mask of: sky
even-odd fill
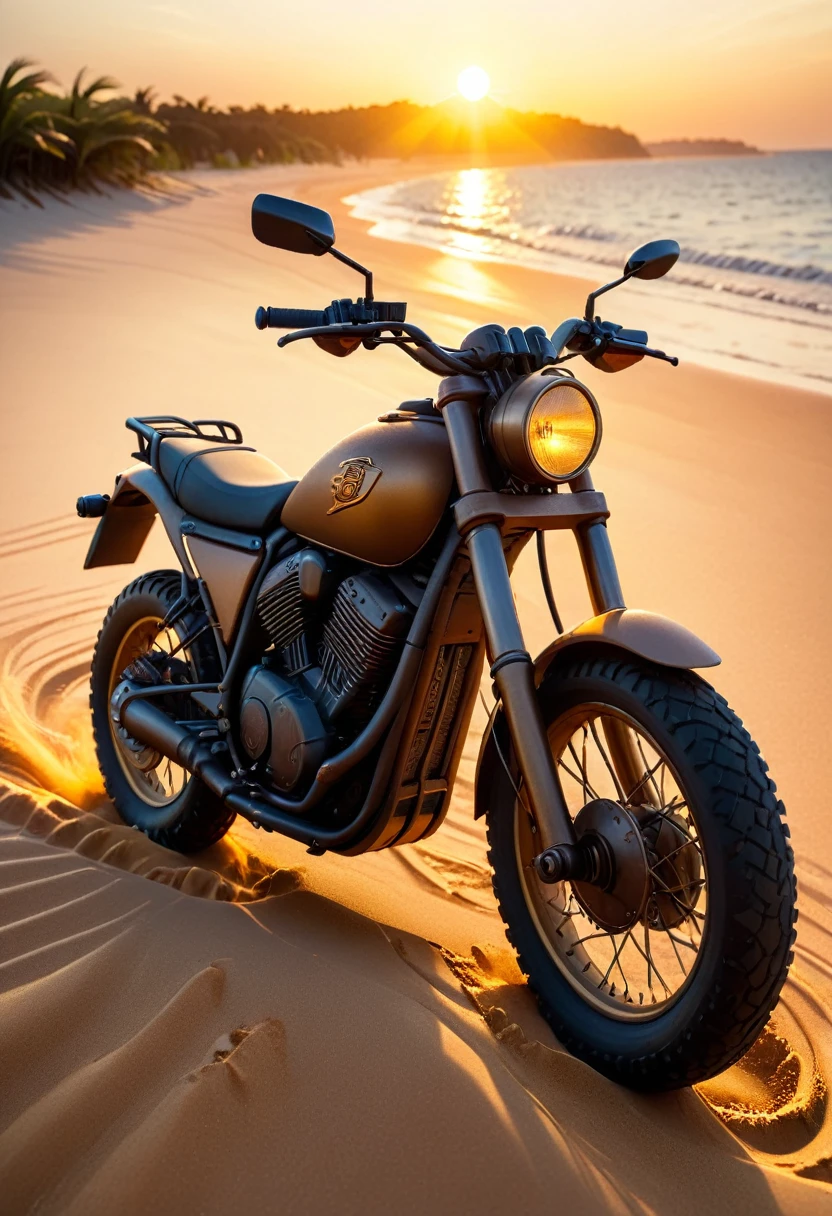
[[[508,107],[558,113],[630,130],[644,140],[723,137],[741,139],[768,149],[832,147],[832,0],[625,0],[595,0],[581,4],[564,0],[427,0],[398,4],[391,0],[299,0],[129,0],[0,0],[0,61],[24,54],[47,67],[66,85],[81,66],[117,77],[128,91],[152,84],[163,98],[210,96],[211,103],[326,108],[406,100],[433,104],[453,94],[458,71],[470,64],[479,64],[491,74],[493,98]]]

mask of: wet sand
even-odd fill
[[[72,513],[77,493],[108,491],[133,448],[122,419],[141,412],[226,417],[296,477],[333,441],[407,397],[429,395],[436,382],[395,350],[333,360],[308,343],[280,350],[251,323],[257,304],[317,307],[361,289],[356,276],[330,259],[291,257],[254,243],[247,208],[258,189],[294,194],[333,210],[341,249],[374,268],[379,298],[408,300],[408,317],[448,344],[481,322],[553,325],[579,310],[590,284],[521,268],[478,263],[372,238],[339,200],[364,187],[425,170],[423,166],[377,165],[199,174],[155,197],[128,195],[27,209],[0,203],[0,340],[3,398],[0,456],[0,742],[6,791],[0,798],[0,1179],[10,1212],[227,1211],[233,1203],[312,1211],[549,1211],[556,1202],[581,1212],[825,1211],[832,1181],[832,1122],[825,1089],[832,1072],[832,896],[826,789],[830,506],[829,398],[704,369],[645,363],[614,378],[577,368],[600,399],[606,431],[594,476],[613,508],[610,527],[628,603],[673,615],[709,641],[724,658],[713,678],[757,738],[787,805],[797,859],[801,915],[795,965],[769,1030],[744,1063],[700,1089],[652,1100],[621,1091],[563,1052],[539,1017],[516,969],[492,901],[481,830],[471,817],[471,785],[482,712],[476,713],[451,812],[441,832],[423,844],[357,859],[311,858],[300,847],[237,822],[225,842],[194,860],[166,852],[120,824],[102,796],[89,737],[85,687],[91,643],[109,600],[139,571],[173,564],[161,535],[154,534],[135,569],[80,570],[91,527]],[[549,538],[562,616],[572,624],[590,613],[570,537]],[[542,649],[551,631],[531,555],[522,559],[514,581],[530,650]],[[636,326],[640,320],[620,292],[612,316]]]

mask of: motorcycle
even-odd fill
[[[631,279],[652,280],[669,272],[680,254],[676,241],[654,240],[632,253],[621,276],[590,294],[584,313],[554,330],[482,325],[452,350],[406,320],[406,304],[375,300],[371,272],[336,249],[332,217],[298,201],[260,194],[251,208],[253,235],[268,246],[304,255],[332,255],[365,277],[364,296],[333,301],[326,309],[258,308],[256,327],[288,329],[278,347],[309,339],[334,357],[392,344],[441,379],[435,398],[409,400],[336,444],[297,482],[248,445],[234,422],[165,416],[131,417],[125,425],[137,436],[136,463],[117,476],[112,494],[79,498],[78,514],[99,519],[85,568],[135,562],[158,515],[179,567],[139,576],[118,596],[106,615],[91,663],[91,713],[98,758],[108,794],[125,822],[182,853],[205,849],[227,833],[236,815],[305,844],[311,854],[354,854],[422,841],[442,826],[486,661],[494,694],[477,766],[474,815],[484,817],[496,900],[520,965],[557,1038],[567,1049],[618,1083],[651,1092],[706,1080],[740,1058],[760,1034],[787,975],[795,933],[795,879],[783,809],[756,745],[722,697],[697,672],[720,663],[715,651],[677,622],[626,607],[606,526],[609,511],[589,472],[603,433],[598,402],[565,364],[578,356],[613,374],[647,357],[678,362],[648,345],[648,334],[597,318],[597,297]],[[533,537],[556,636],[535,660],[526,649],[509,581],[517,556]],[[543,544],[547,530],[571,529],[582,559],[593,616],[564,631]]]

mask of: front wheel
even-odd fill
[[[604,883],[544,883],[531,863],[542,847],[515,776],[500,769],[486,818],[495,892],[510,940],[548,1021],[564,1046],[615,1081],[640,1090],[667,1090],[700,1082],[724,1070],[751,1048],[775,1004],[791,963],[796,914],[793,858],[782,806],[757,747],[724,700],[695,674],[599,652],[562,660],[540,691],[542,713],[564,793],[579,836],[588,832],[611,843],[612,865]]]

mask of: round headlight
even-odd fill
[[[579,475],[593,459],[600,443],[602,426],[597,403],[587,388],[575,380],[550,368],[526,377],[515,385],[495,405],[488,422],[488,438],[498,458],[508,471],[525,482],[543,484],[569,481]]]

